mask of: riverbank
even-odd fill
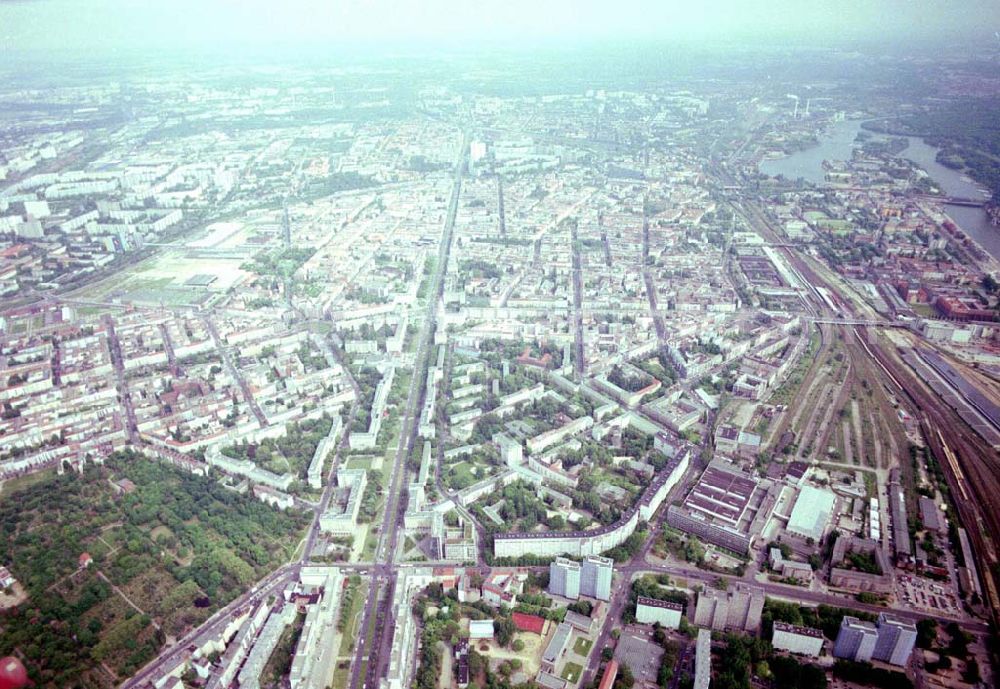
[[[831,125],[817,146],[784,157],[763,160],[757,165],[760,172],[773,176],[782,175],[789,179],[803,179],[819,186],[826,185],[824,161],[837,160],[846,161],[851,159],[858,133],[862,131],[878,131],[864,125],[877,120],[845,120]],[[909,141],[909,145],[898,154],[925,171],[934,183],[945,195],[960,198],[987,198],[990,194],[984,187],[959,171],[943,165],[937,161],[937,148],[928,144],[921,138],[900,133],[899,135]],[[991,259],[991,265],[1000,261],[1000,227],[994,226],[985,208],[944,205],[939,216],[952,222]],[[893,132],[877,132],[895,136]]]

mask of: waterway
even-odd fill
[[[784,157],[761,160],[759,167],[760,171],[771,176],[782,175],[790,180],[803,179],[808,182],[819,185],[825,181],[824,161],[845,160],[851,159],[856,137],[860,129],[861,120],[844,120],[832,124],[819,139],[819,144]]]
[[[821,136],[819,145],[782,158],[761,160],[759,167],[761,172],[774,176],[781,174],[790,179],[800,178],[815,184],[823,184],[824,178],[823,161],[828,160],[849,160],[856,145],[855,139],[861,128],[861,120],[845,120],[831,125],[825,134]],[[962,173],[942,165],[936,161],[937,149],[917,137],[909,137],[909,146],[900,154],[924,169],[942,191],[948,196],[978,199],[984,197],[985,190]],[[1000,228],[991,224],[983,208],[945,205],[944,210],[964,232],[977,241],[990,254],[1000,261]]]

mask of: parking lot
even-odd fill
[[[911,608],[949,615],[958,615],[960,611],[960,606],[953,587],[932,580],[905,574],[898,576],[899,592],[906,605]]]

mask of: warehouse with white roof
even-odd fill
[[[818,542],[822,537],[831,517],[836,498],[831,491],[810,486],[802,486],[789,519],[787,531],[792,534],[805,538],[811,538]]]

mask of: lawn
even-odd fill
[[[341,642],[338,655],[342,657],[347,656],[353,651],[357,634],[357,626],[360,621],[360,615],[368,590],[367,580],[360,580],[356,583],[349,583],[351,594],[350,609],[341,612],[346,622],[342,633]]]
[[[476,478],[472,474],[472,465],[467,462],[463,461],[450,467],[445,473],[444,480],[450,489],[457,490],[470,485],[476,482]]]
[[[574,652],[582,657],[587,657],[588,654],[593,645],[593,641],[583,637],[578,637],[575,642],[573,648]]]
[[[576,684],[579,680],[582,674],[583,669],[581,665],[569,661],[564,667],[560,676],[568,681],[572,684]]]
[[[352,457],[346,461],[345,468],[350,470],[361,469],[370,470],[372,465],[372,460],[371,456],[364,456],[360,457]]]
[[[334,671],[332,685],[331,685],[333,689],[347,689],[349,681],[349,667],[340,667],[339,662],[338,665]]]
[[[0,482],[0,495],[17,492],[33,485],[47,481],[54,472],[50,470],[46,470],[35,473],[23,475]]]

